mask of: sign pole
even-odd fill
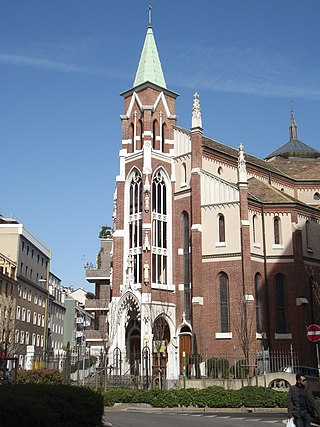
[[[319,382],[320,380],[320,366],[319,351],[319,342],[316,342],[316,350],[317,364],[318,370]]]

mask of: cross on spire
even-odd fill
[[[148,26],[151,27],[152,25],[152,7],[150,4],[147,9],[148,15]]]

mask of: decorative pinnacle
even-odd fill
[[[199,94],[196,92],[195,91],[194,96],[192,112],[192,128],[201,128],[202,130],[202,123],[201,110],[199,98]]]
[[[297,140],[297,125],[296,125],[294,113],[292,105],[291,106],[291,116],[289,128],[289,134],[290,140]]]
[[[238,162],[238,178],[239,182],[244,183],[248,182],[247,181],[247,177],[246,164],[244,153],[244,147],[242,143],[241,143],[239,147]]]

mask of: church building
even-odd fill
[[[306,326],[317,321],[320,265],[320,152],[299,141],[293,110],[289,126],[289,141],[264,159],[245,153],[243,145],[233,149],[205,135],[205,125],[202,121],[200,98],[196,91],[190,105],[190,129],[179,128],[175,105],[178,94],[167,87],[158,52],[152,27],[149,23],[138,67],[132,88],[123,92],[124,110],[122,116],[122,144],[119,155],[119,169],[114,197],[111,296],[108,315],[110,352],[118,356],[123,366],[121,371],[156,377],[160,371],[170,385],[182,375],[184,359],[190,369],[199,369],[202,375],[206,374],[203,364],[204,358],[234,354],[237,358],[255,364],[254,355],[263,349],[290,351],[290,347],[302,355],[315,357],[315,346],[307,339]],[[198,355],[198,366],[193,360]]]

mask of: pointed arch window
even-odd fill
[[[188,213],[184,211],[182,214],[182,229],[183,243],[182,241],[183,247],[183,264],[184,272],[183,270],[184,278],[184,311],[186,319],[189,320],[191,319],[191,300],[190,277],[190,256],[189,252],[190,232],[189,217]]]
[[[165,152],[165,141],[167,132],[167,128],[165,123],[162,124],[161,141],[161,151],[164,152]]]
[[[186,186],[187,176],[186,164],[184,161],[181,166],[181,187]]]
[[[274,244],[281,244],[281,222],[279,217],[277,215],[274,219]]]
[[[253,215],[252,222],[252,227],[253,239],[253,243],[257,243],[257,216],[255,215]]]
[[[152,185],[152,280],[154,284],[159,285],[167,284],[167,191],[163,172],[159,170],[153,178]]]
[[[263,332],[262,331],[262,317],[261,302],[262,298],[261,291],[262,284],[261,280],[261,276],[258,272],[255,276],[254,280],[255,288],[255,293],[256,313],[256,331],[259,333]]]
[[[307,250],[312,251],[311,238],[311,225],[309,220],[307,220],[305,225],[306,235],[306,242]]]
[[[131,178],[130,185],[130,194],[129,217],[129,253],[132,257],[134,283],[141,283],[142,269],[142,261],[141,257],[142,253],[142,182],[141,175],[138,171],[134,171]]]
[[[221,332],[224,333],[229,332],[229,289],[228,276],[224,273],[220,273],[219,278],[220,301],[220,324]]]
[[[285,287],[285,283],[283,275],[279,274],[275,277],[275,282],[276,304],[276,333],[283,334],[287,333],[286,314],[286,306]]]
[[[225,218],[223,214],[219,214],[218,217],[218,226],[219,242],[225,242]]]
[[[153,149],[157,149],[157,137],[159,134],[159,125],[156,119],[155,121],[154,119],[153,124],[153,130],[152,143],[152,147]]]
[[[131,147],[131,152],[134,152],[136,148],[135,146],[136,140],[135,142],[135,137],[134,126],[132,122],[130,125],[130,131]]]

